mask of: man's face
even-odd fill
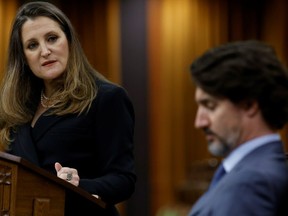
[[[211,154],[218,156],[225,156],[228,154],[242,142],[241,138],[243,131],[242,120],[244,116],[243,110],[237,106],[227,99],[217,98],[205,92],[201,89],[197,87],[195,94],[195,99],[198,105],[198,108],[195,120],[195,127],[203,130],[206,136],[206,139],[208,143],[208,148]]]

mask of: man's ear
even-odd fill
[[[248,115],[249,116],[251,117],[255,115],[259,112],[259,106],[257,101],[253,100],[249,100],[247,101],[243,101],[241,104],[241,106],[245,111]]]

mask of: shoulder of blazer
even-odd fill
[[[123,90],[125,89],[121,86],[117,84],[110,82],[105,81],[103,80],[99,80],[99,78],[96,82],[98,89],[98,93],[103,93],[112,91],[116,91],[121,89]]]
[[[258,163],[268,167],[273,162],[278,164],[279,163],[285,163],[285,159],[286,160],[282,142],[280,141],[274,141],[276,142],[271,142],[259,147],[255,149],[243,158],[235,167],[235,169],[239,169],[243,166],[247,167],[247,166],[251,169],[259,169]]]
[[[98,91],[95,99],[92,106],[98,106],[95,104],[100,104],[105,106],[109,105],[113,106],[117,105],[121,106],[125,106],[129,111],[129,112],[134,114],[134,108],[132,102],[126,89],[119,85],[109,82],[101,80],[97,80]]]
[[[129,95],[128,97],[128,92],[121,86],[114,83],[109,82],[101,80],[97,80],[98,91],[97,94],[96,99],[100,100],[104,99],[103,97],[105,94],[105,99],[108,99],[112,97],[118,96],[121,98],[125,98],[129,100],[130,100]]]

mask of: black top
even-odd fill
[[[80,115],[72,114],[62,116],[50,115],[46,115],[49,110],[38,119],[33,129],[31,129],[30,123],[19,127],[16,133],[12,134],[14,141],[11,145],[11,150],[9,153],[22,157],[32,162],[42,168],[56,174],[54,166],[55,162],[59,162],[63,166],[77,169],[80,179],[79,186],[90,193],[98,195],[110,206],[104,211],[94,204],[72,194],[66,198],[66,207],[65,216],[80,215],[119,215],[113,205],[129,198],[134,191],[136,176],[134,172],[133,142],[134,124],[134,113],[133,106],[125,90],[122,88],[113,84],[102,81],[98,81],[99,91],[89,111]]]

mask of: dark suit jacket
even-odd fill
[[[32,129],[29,124],[21,126],[14,135],[15,140],[12,144],[10,153],[20,156],[55,174],[54,163],[59,162],[64,166],[77,169],[80,177],[79,187],[80,187],[93,194],[97,194],[106,202],[111,206],[104,211],[92,204],[71,195],[67,197],[66,211],[65,215],[119,215],[113,205],[129,198],[133,194],[136,178],[134,171],[133,143],[134,123],[134,112],[132,104],[126,92],[123,88],[98,80],[99,92],[88,113],[80,114],[82,115],[72,114],[63,116],[47,115],[45,114],[40,117]]]
[[[208,191],[197,201],[189,215],[190,216],[287,216],[288,196],[288,171],[286,159],[283,150],[282,142],[273,142],[256,149],[241,160],[231,171],[223,177],[215,187]]]

